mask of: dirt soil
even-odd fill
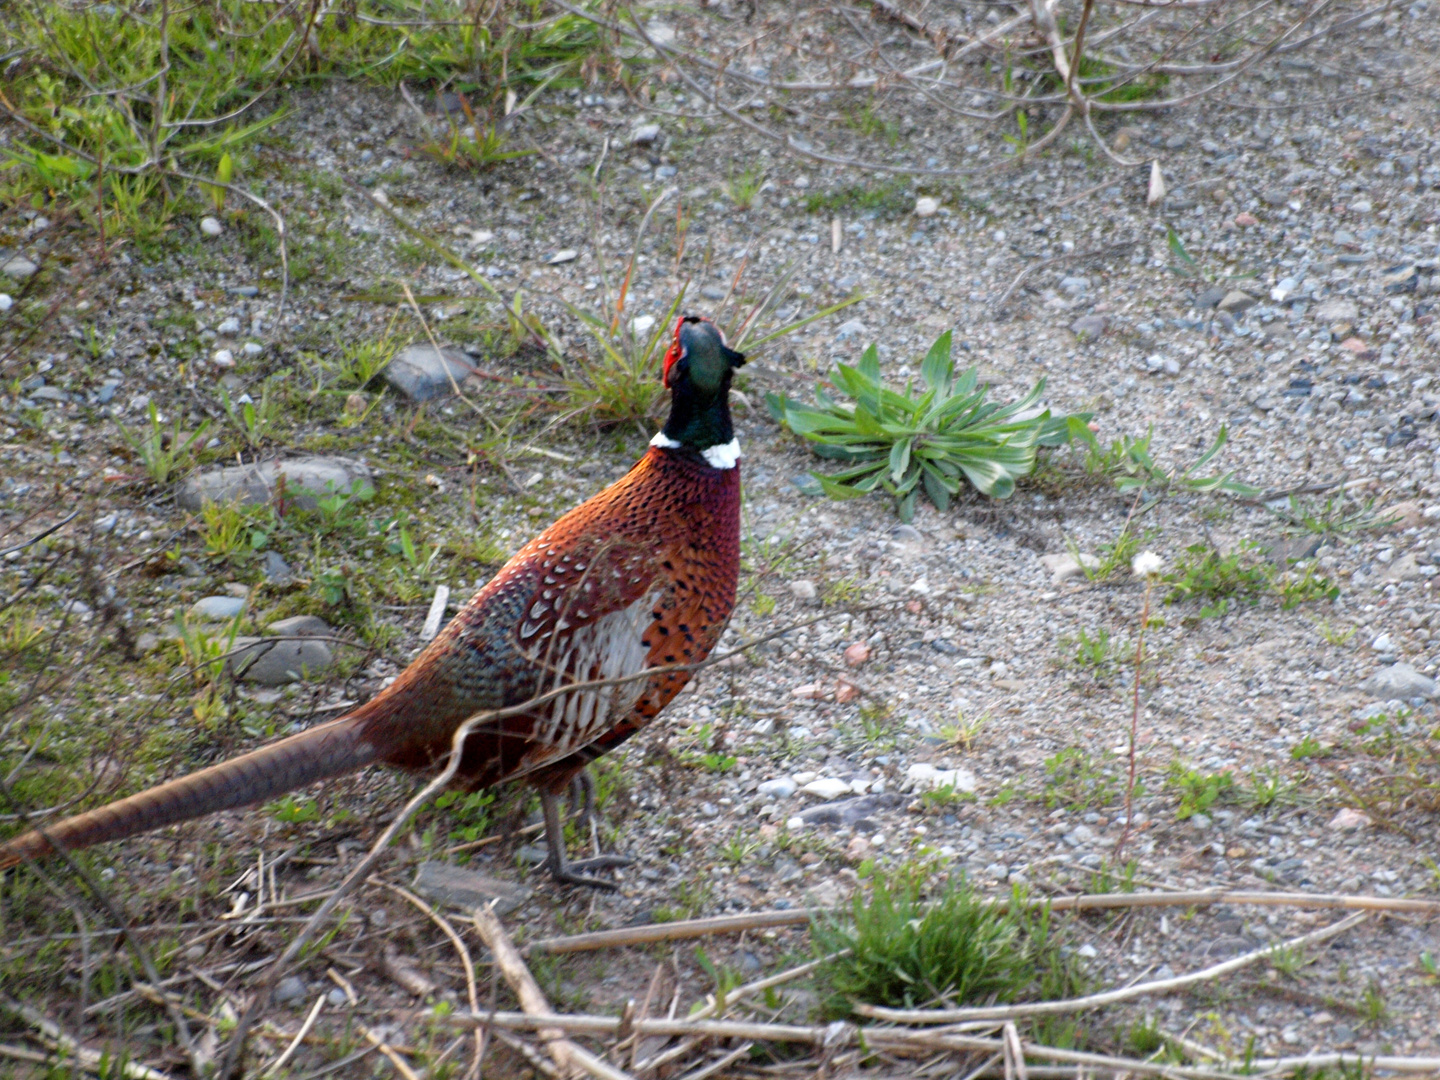
[[[1440,292],[1440,116],[1430,82],[1385,93],[1297,64],[1254,82],[1256,104],[1135,115],[1121,140],[1146,164],[1126,171],[1075,144],[967,184],[899,182],[807,162],[717,117],[653,116],[615,87],[546,91],[523,122],[539,153],[474,175],[419,155],[435,100],[340,83],[291,91],[246,176],[287,217],[289,290],[262,213],[227,204],[219,236],[202,232],[200,201],[177,214],[160,243],[121,245],[104,261],[90,228],[13,207],[0,216],[0,244],[39,266],[0,316],[0,549],[78,513],[65,527],[0,562],[9,647],[35,627],[55,646],[12,685],[41,688],[0,725],[0,757],[28,808],[91,806],[333,716],[377,691],[415,652],[436,585],[457,605],[546,522],[624,472],[651,433],[557,408],[554,368],[512,335],[482,289],[397,225],[376,199],[458,253],[584,357],[593,345],[570,310],[599,296],[597,247],[614,275],[650,199],[677,187],[649,227],[624,316],[660,319],[683,280],[689,309],[716,315],[736,276],[749,297],[792,268],[795,318],[858,293],[859,303],[755,354],[735,394],[746,501],[742,593],[722,650],[792,627],[701,674],[653,728],[600,766],[601,847],[631,856],[611,892],[557,887],[536,869],[535,809],[513,793],[427,810],[380,869],[383,880],[410,889],[420,863],[449,862],[526,888],[505,922],[518,940],[681,918],[844,903],[868,868],[928,859],[992,892],[1236,889],[1434,898],[1440,890],[1435,692],[1440,524],[1436,294]],[[253,962],[273,956],[313,906],[293,899],[333,887],[415,789],[414,778],[371,774],[84,854],[76,863],[114,907],[107,915],[62,865],[0,882],[4,983],[87,1041],[181,1072],[165,1013],[128,988],[137,974],[110,921],[122,914],[199,1020],[242,1010]],[[809,399],[817,378],[876,342],[885,376],[901,387],[942,330],[1006,401],[1042,379],[1055,412],[1091,412],[1101,443],[1152,432],[1155,461],[1183,472],[1226,427],[1230,441],[1201,474],[1233,473],[1260,496],[1174,490],[1144,512],[1076,449],[1056,450],[1008,502],[972,496],[901,525],[886,498],[831,503],[796,486],[820,461],[768,415],[767,392]],[[1378,916],[1294,960],[1092,1015],[1072,1037],[1093,1050],[1120,1050],[1141,1018],[1219,1054],[1274,1056],[1317,1050],[1435,1056],[1440,930],[1425,916]],[[367,1028],[421,1067],[452,1041],[435,1010],[469,1006],[456,947],[407,896],[376,882],[355,892],[341,927],[284,982],[259,1035],[257,1060],[279,1054],[317,998],[328,1003],[289,1068],[298,1077],[368,1049]],[[154,484],[126,435],[150,431],[149,408],[187,433],[209,420],[193,470],[322,454],[370,471],[374,499],[301,528],[245,523],[269,534],[216,551],[215,524],[177,500],[177,480]],[[1099,988],[1189,971],[1326,925],[1336,912],[1222,905],[1056,918]],[[705,963],[754,979],[810,957],[807,933],[788,928],[690,942],[532,960],[557,1010],[615,1013],[659,976],[680,1017],[715,988]],[[288,615],[314,615],[360,648],[333,645],[319,675],[274,688],[193,673],[175,626],[203,597],[244,600],[246,634]],[[1212,548],[1290,577],[1219,606],[1132,576],[1124,550],[1111,576],[1091,581],[1061,557],[1111,553],[1126,528],[1174,574]],[[425,341],[405,288],[440,342],[466,348],[479,374],[419,405],[381,380],[347,385],[344,368],[360,347]],[[1384,69],[1440,44],[1424,0],[1336,43]],[[968,138],[919,106],[905,145],[958,156]],[[1121,853],[1131,707],[1137,707],[1139,797]],[[274,422],[253,441],[220,398],[267,400]],[[803,984],[762,1016],[805,1022],[815,999]],[[1148,590],[1152,621],[1137,696],[1133,647]],[[1150,160],[1160,159],[1170,194],[1147,206]],[[921,766],[953,771],[950,791],[930,792]],[[336,1074],[368,1073],[382,1058],[360,1053]],[[483,946],[459,913],[452,917],[478,961]],[[677,274],[676,205],[689,226]],[[1269,106],[1276,78],[1299,105]],[[572,853],[593,844],[577,824]]]

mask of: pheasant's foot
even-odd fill
[[[542,807],[546,824],[546,838],[549,855],[544,865],[556,881],[568,884],[613,891],[619,887],[615,883],[588,876],[579,871],[604,869],[627,865],[633,860],[617,855],[603,855],[570,863],[565,853],[564,834],[558,797],[554,793],[541,789]]]

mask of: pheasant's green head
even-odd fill
[[[728,394],[735,369],[745,363],[745,356],[727,346],[723,334],[713,322],[701,316],[687,315],[678,319],[673,340],[664,358],[663,379],[671,394],[671,411],[657,443],[704,452],[712,447],[730,444],[734,439],[728,404]]]

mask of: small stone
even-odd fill
[[[726,295],[726,290],[718,285],[708,284],[701,287],[700,292],[702,298],[708,299],[714,301],[720,301],[724,299]]]
[[[1315,309],[1313,314],[1316,321],[1323,324],[1353,323],[1359,319],[1359,309],[1357,304],[1354,300],[1343,297],[1331,297],[1319,304]]]
[[[1219,310],[1234,314],[1247,310],[1257,302],[1255,298],[1240,290],[1230,290],[1218,304]]]
[[[191,476],[181,486],[175,499],[182,509],[199,512],[205,502],[237,502],[243,505],[267,504],[275,497],[283,476],[286,499],[305,509],[315,509],[317,497],[338,493],[352,493],[368,486],[369,468],[358,464],[325,457],[307,457],[281,462],[268,462],[257,465],[230,466]]]
[[[273,993],[274,1000],[277,1004],[286,1005],[295,1005],[308,998],[308,992],[306,984],[300,977],[292,975],[281,978]]]
[[[1283,303],[1295,292],[1299,284],[1294,277],[1284,277],[1270,291],[1271,298],[1274,302]]]
[[[0,268],[0,272],[17,280],[26,280],[33,276],[39,269],[38,265],[29,259],[23,256],[16,255],[7,260]]]
[[[1051,573],[1052,584],[1059,584],[1072,579],[1086,577],[1085,571],[1098,569],[1101,564],[1099,558],[1089,553],[1081,553],[1078,560],[1070,554],[1054,554],[1041,557],[1040,564]]]
[[[1195,300],[1195,306],[1199,309],[1203,310],[1216,308],[1228,293],[1228,290],[1218,287],[1211,287],[1202,291]]]
[[[1404,264],[1388,268],[1382,273],[1381,282],[1384,293],[1392,295],[1416,291],[1419,281],[1419,275],[1418,268],[1413,264]]]
[[[553,254],[550,258],[546,260],[548,265],[560,265],[575,261],[578,257],[578,251],[575,249],[562,249]]]
[[[210,596],[200,599],[191,606],[189,613],[192,617],[207,621],[226,621],[238,616],[245,610],[246,600],[229,596]]]
[[[9,294],[4,293],[0,293],[0,313],[9,311],[13,305],[13,300]]]
[[[757,793],[767,798],[782,799],[791,797],[797,790],[797,785],[791,777],[781,777],[762,782],[757,788]]]
[[[259,343],[252,341],[247,341],[242,347],[242,352],[248,357],[255,357],[260,355],[264,351],[264,347]]]
[[[1369,214],[1373,209],[1373,203],[1368,199],[1361,198],[1354,201],[1349,204],[1348,208],[1352,213],[1361,214]]]
[[[266,686],[281,686],[298,681],[306,677],[314,678],[325,674],[333,664],[333,655],[327,643],[310,639],[290,640],[258,639],[251,636],[235,639],[234,646],[237,651],[227,660],[227,667],[234,676],[244,681]]]
[[[1064,277],[1059,282],[1060,288],[1072,297],[1077,297],[1085,293],[1090,288],[1090,281],[1087,277],[1073,275]]]
[[[452,395],[456,387],[474,372],[475,368],[459,350],[443,348],[438,351],[430,344],[409,346],[394,357],[383,371],[385,381],[412,401],[419,402]]]
[[[632,132],[630,140],[633,145],[651,145],[659,139],[661,131],[660,125],[656,123],[648,123],[637,126]]]
[[[867,330],[864,324],[859,319],[851,319],[842,324],[835,332],[835,341],[840,342],[866,334]]]
[[[1250,227],[1258,225],[1259,221],[1254,215],[1247,211],[1242,211],[1235,216],[1234,220],[1234,224],[1239,227]]]
[[[221,222],[215,216],[206,216],[201,219],[200,224],[200,229],[203,234],[208,237],[218,237],[223,233],[224,228]]]
[[[157,634],[147,632],[142,634],[136,639],[135,646],[136,652],[142,656],[153,652],[160,646],[160,640]]]
[[[974,793],[976,787],[976,778],[973,773],[965,769],[937,769],[934,765],[927,763],[917,763],[909,767],[906,772],[904,786],[906,790],[924,791],[948,788],[954,791]]]
[[[844,857],[849,863],[859,863],[870,857],[872,850],[871,845],[866,837],[857,835],[851,838],[845,850]]]
[[[792,595],[797,601],[807,604],[815,603],[818,598],[818,591],[815,583],[807,579],[799,579],[790,583],[789,588]]]
[[[1372,823],[1370,817],[1362,811],[1352,808],[1341,808],[1328,823],[1328,828],[1335,831],[1351,832],[1368,827]]]
[[[214,365],[221,368],[229,369],[235,367],[235,360],[233,351],[228,348],[222,348],[217,350],[213,353],[211,358]]]
[[[923,544],[925,539],[914,525],[896,525],[890,532],[890,539],[898,544]]]
[[[821,778],[804,785],[800,790],[804,793],[826,801],[835,799],[842,795],[851,794],[852,790],[851,785],[845,781],[835,778]]]
[[[348,1000],[347,996],[341,988],[335,987],[330,990],[326,999],[328,1003],[331,1007],[337,1007],[344,1006]]]
[[[1418,697],[1429,699],[1435,696],[1437,685],[1435,680],[1419,672],[1409,663],[1396,663],[1379,669],[1369,678],[1359,684],[1359,690],[1381,700],[1408,699]]]
[[[275,636],[310,637],[324,637],[332,635],[334,631],[323,619],[312,615],[298,615],[274,621],[265,628],[265,634]]]
[[[835,697],[836,702],[842,704],[848,704],[858,699],[862,695],[859,687],[842,677],[836,680]]]
[[[229,316],[220,322],[216,328],[216,333],[222,335],[235,335],[240,333],[241,327],[240,320],[234,316]]]
[[[1393,519],[1394,523],[1389,527],[1393,530],[1401,530],[1413,528],[1417,528],[1423,524],[1425,518],[1424,509],[1421,504],[1415,501],[1407,500],[1388,506],[1376,516],[1383,521]]]
[[[914,211],[915,215],[922,218],[934,216],[939,211],[940,205],[939,200],[933,197],[925,196],[917,199],[915,204]]]
[[[418,867],[413,884],[414,891],[434,903],[467,913],[495,902],[494,912],[500,916],[511,913],[528,901],[533,890],[520,885],[446,863],[427,861]]]
[[[1070,329],[1075,336],[1085,341],[1092,340],[1102,335],[1108,327],[1108,320],[1102,315],[1091,314],[1079,317],[1071,324]]]
[[[851,644],[844,650],[843,657],[845,664],[850,667],[855,668],[863,665],[870,658],[870,646],[864,641]]]
[[[1339,347],[1357,355],[1365,354],[1369,351],[1369,347],[1365,341],[1357,337],[1351,337],[1347,338],[1340,343]]]
[[[293,570],[286,561],[277,551],[266,551],[262,563],[263,572],[267,580],[273,583],[280,584],[288,582],[293,576]]]

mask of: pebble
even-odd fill
[[[8,294],[4,293],[0,293],[0,312],[5,312],[10,310],[13,305],[13,298]]]
[[[762,782],[757,788],[757,793],[767,798],[782,799],[791,797],[799,787],[791,777],[781,777]]]
[[[235,360],[233,351],[228,348],[222,348],[217,350],[213,353],[211,358],[213,363],[218,367],[227,369],[235,367]]]
[[[818,591],[814,582],[807,579],[799,579],[790,583],[789,588],[792,595],[799,602],[809,604],[815,603],[818,598]]]
[[[912,764],[907,770],[905,777],[905,789],[918,791],[938,790],[949,787],[952,791],[973,793],[976,789],[976,776],[967,769],[937,769],[933,764],[925,763]]]
[[[648,123],[637,126],[632,132],[630,140],[633,145],[651,145],[659,139],[661,131],[660,125],[656,123]]]
[[[26,257],[17,255],[9,259],[0,266],[0,272],[14,279],[23,281],[28,279],[38,272],[39,267],[36,263]]]
[[[386,382],[410,400],[418,402],[453,395],[455,387],[461,384],[476,369],[458,349],[443,348],[438,351],[431,344],[410,346],[398,353],[385,368],[383,374]]]
[[[307,457],[280,462],[267,462],[257,465],[229,466],[193,475],[182,484],[176,496],[177,503],[183,510],[200,511],[205,502],[238,502],[244,505],[258,505],[271,501],[280,477],[284,476],[287,496],[304,509],[315,509],[316,497],[336,492],[349,492],[370,477],[370,469],[356,463],[325,457]]]
[[[314,678],[325,674],[333,664],[333,655],[326,642],[308,639],[294,640],[269,640],[252,637],[239,637],[234,642],[235,653],[227,660],[227,669],[240,680],[264,686],[281,686],[298,681],[305,677]]]
[[[428,861],[419,865],[413,883],[413,891],[434,903],[467,913],[493,902],[495,912],[499,917],[513,912],[529,900],[533,890],[524,886],[447,863]]]
[[[189,610],[189,614],[195,618],[208,621],[223,621],[232,619],[240,615],[245,610],[246,600],[229,596],[209,596],[196,601]]]
[[[306,984],[300,977],[292,975],[282,978],[277,984],[273,993],[276,1004],[289,1005],[297,1004],[307,998],[308,994]]]
[[[200,229],[203,234],[208,237],[218,237],[223,233],[224,227],[220,221],[214,216],[206,216],[201,219],[200,224]]]
[[[867,334],[867,329],[864,323],[857,319],[852,319],[843,323],[835,332],[835,342],[841,342]]]
[[[1370,817],[1362,811],[1352,808],[1341,808],[1329,822],[1327,828],[1337,831],[1351,832],[1368,827],[1371,823]]]
[[[1389,527],[1393,531],[1399,531],[1419,527],[1425,521],[1425,510],[1419,502],[1407,500],[1392,504],[1383,509],[1377,516],[1382,519],[1395,519],[1394,524]]]
[[[1435,680],[1417,671],[1411,664],[1401,662],[1381,668],[1357,686],[1359,690],[1381,700],[1408,699],[1418,697],[1429,699],[1435,696],[1437,684]]]
[[[1384,653],[1393,653],[1395,650],[1394,642],[1388,633],[1384,633],[1373,639],[1371,643],[1371,648],[1377,652]]]
[[[1040,564],[1051,573],[1051,584],[1060,584],[1071,579],[1084,578],[1086,569],[1098,569],[1101,564],[1099,558],[1089,553],[1081,553],[1078,560],[1070,554],[1053,554],[1040,557]]]
[[[800,789],[803,793],[825,800],[831,800],[843,795],[852,793],[851,785],[847,782],[836,778],[821,778],[806,784]]]
[[[844,649],[843,658],[846,665],[853,668],[863,665],[870,658],[870,648],[867,642],[856,642]]]
[[[726,289],[713,284],[708,284],[701,287],[700,293],[703,298],[715,301],[719,301],[724,299],[726,295]]]
[[[1219,310],[1232,314],[1246,311],[1257,303],[1256,299],[1243,291],[1238,289],[1228,291],[1218,304]]]
[[[331,1007],[339,1007],[343,1006],[347,1003],[348,998],[344,991],[338,987],[335,987],[330,990],[327,996],[327,1001]]]
[[[1331,297],[1319,304],[1314,311],[1313,316],[1317,322],[1328,324],[1341,323],[1352,323],[1359,319],[1359,309],[1355,301],[1344,297]]]
[[[1079,338],[1086,340],[1092,340],[1103,334],[1108,326],[1108,320],[1102,315],[1089,314],[1076,319],[1070,326],[1070,331]]]
[[[272,551],[265,551],[262,562],[262,570],[267,580],[277,584],[287,583],[293,576],[292,568],[278,552]]]
[[[559,265],[575,261],[578,257],[578,250],[574,249],[562,249],[553,254],[547,261],[547,265]]]
[[[933,197],[924,196],[917,199],[915,204],[914,211],[915,215],[922,218],[927,218],[935,215],[939,211],[940,205],[939,200]]]
[[[310,615],[297,615],[272,622],[265,627],[266,635],[289,636],[329,636],[335,632],[321,617]]]
[[[1259,220],[1252,214],[1247,211],[1242,211],[1235,216],[1234,220],[1234,224],[1239,227],[1251,227],[1259,224]]]
[[[216,328],[216,333],[222,335],[234,335],[240,333],[241,327],[240,320],[234,316],[229,316],[220,322]]]
[[[1211,287],[1202,291],[1195,300],[1195,306],[1199,309],[1215,309],[1228,294],[1228,290],[1218,287]]]

